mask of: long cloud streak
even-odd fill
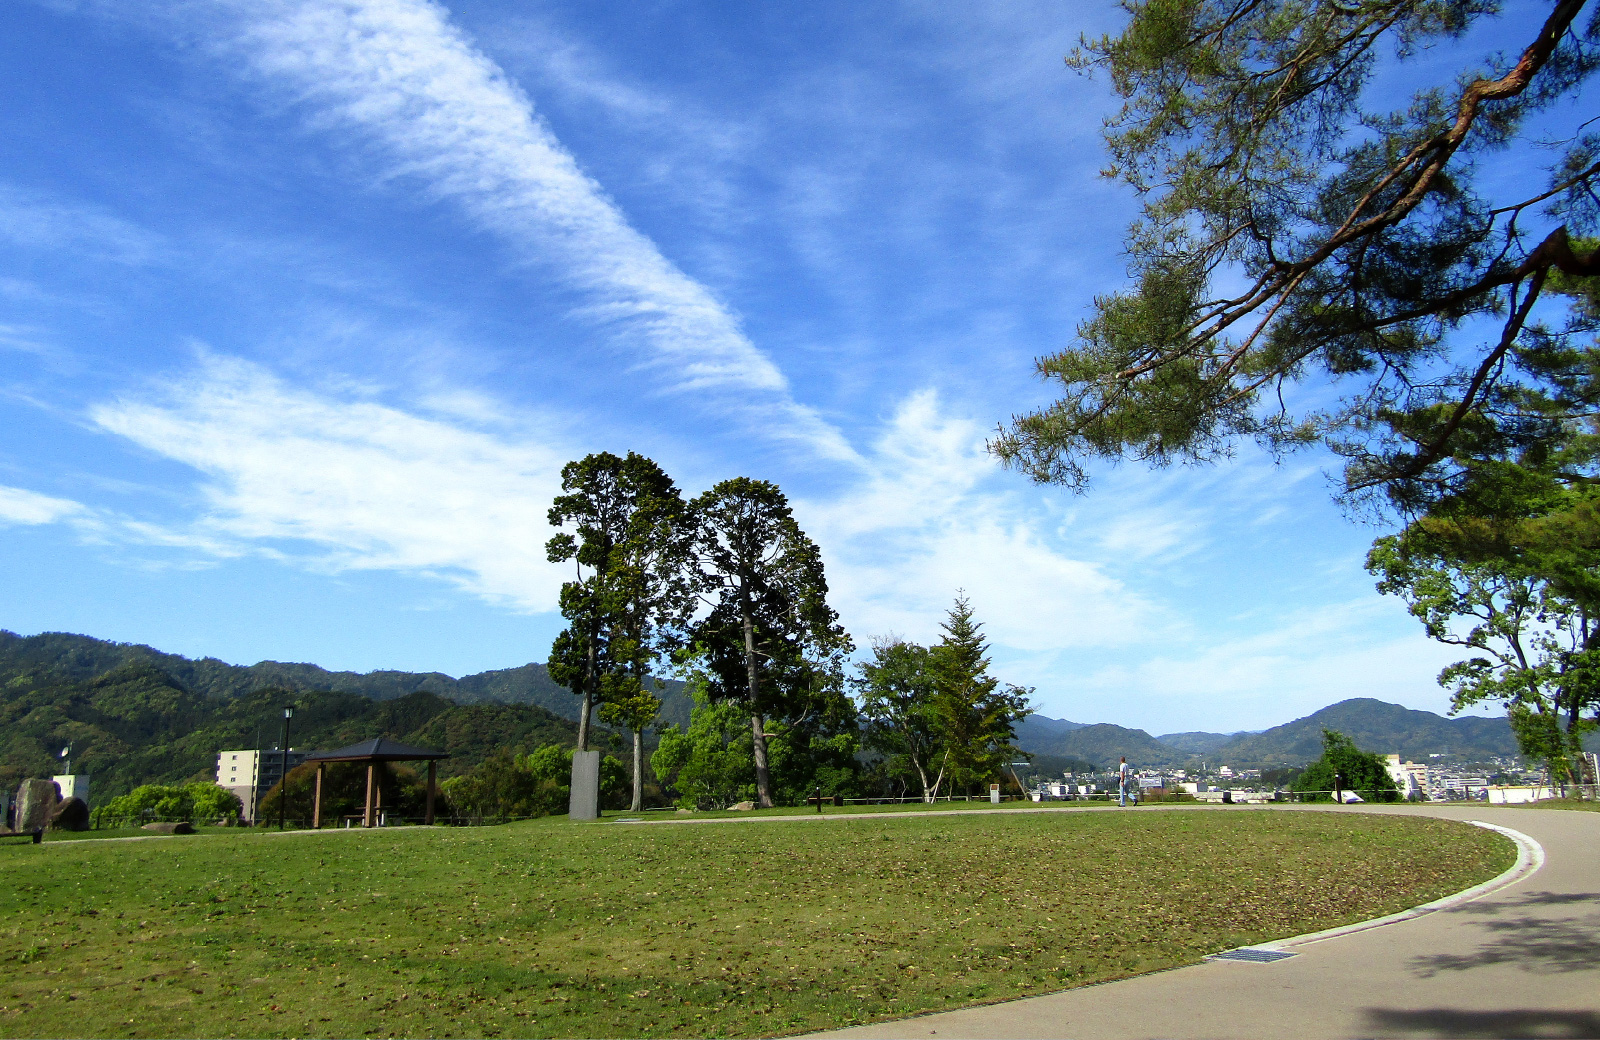
[[[770,435],[800,442],[823,457],[854,462],[858,456],[839,432],[792,398],[785,375],[743,333],[736,318],[702,285],[681,271],[632,225],[536,114],[531,100],[429,0],[220,0],[204,6],[184,3],[171,9],[192,33],[192,17],[203,10],[225,15],[221,26],[206,18],[206,42],[276,89],[287,89],[314,113],[313,121],[322,126],[355,131],[386,155],[391,175],[416,179],[437,197],[454,201],[479,225],[556,270],[565,283],[589,299],[579,311],[642,346],[646,362],[667,376],[669,389],[713,397]]]

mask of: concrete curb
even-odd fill
[[[1524,880],[1543,867],[1545,859],[1544,849],[1535,839],[1519,831],[1473,819],[1469,824],[1504,834],[1515,842],[1518,850],[1516,861],[1505,872],[1490,880],[1440,899],[1383,917],[1245,947],[1237,950],[1276,953],[1289,952],[1289,948],[1304,946],[1421,917],[1472,901]],[[1237,960],[1223,955],[1238,952],[1231,950],[1205,959]]]

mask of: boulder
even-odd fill
[[[82,798],[70,797],[57,803],[51,811],[48,822],[48,828],[52,830],[79,831],[86,831],[90,829],[90,808]]]
[[[164,822],[154,822],[143,825],[142,830],[160,834],[195,834],[193,826],[188,821]]]
[[[743,801],[730,806],[733,811],[747,811],[754,810],[756,806],[753,801]]]
[[[45,829],[48,825],[51,813],[60,799],[59,789],[52,780],[29,779],[22,782],[17,789],[14,831],[24,833]]]

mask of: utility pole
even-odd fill
[[[284,727],[283,741],[281,755],[281,774],[279,787],[280,793],[280,813],[279,828],[281,832],[284,828],[286,812],[288,763],[290,732],[290,721],[295,713],[292,705],[287,705],[283,707]]]

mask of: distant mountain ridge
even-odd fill
[[[134,663],[151,663],[198,696],[215,699],[237,698],[273,686],[299,691],[320,690],[359,694],[380,702],[423,691],[463,704],[529,704],[575,722],[580,712],[580,699],[551,679],[544,664],[533,663],[456,678],[438,672],[414,673],[386,669],[365,673],[328,670],[313,664],[264,661],[248,666],[232,665],[214,658],[191,659],[140,644],[117,643],[69,633],[44,633],[28,638],[0,629],[0,683],[15,676],[36,673],[71,682],[88,682],[110,671]],[[657,692],[663,699],[662,719],[687,728],[692,702],[678,680],[660,681]]]
[[[1361,748],[1380,754],[1398,753],[1413,760],[1434,753],[1473,756],[1517,756],[1517,743],[1506,719],[1469,716],[1450,718],[1369,698],[1353,698],[1329,706],[1303,718],[1259,732],[1220,733],[1186,732],[1154,737],[1144,731],[1106,724],[1089,725],[1033,715],[1017,727],[1019,748],[1040,755],[1077,757],[1107,769],[1125,755],[1135,766],[1164,767],[1182,766],[1203,757],[1212,764],[1248,768],[1306,764],[1321,756],[1323,728],[1348,734]]]

